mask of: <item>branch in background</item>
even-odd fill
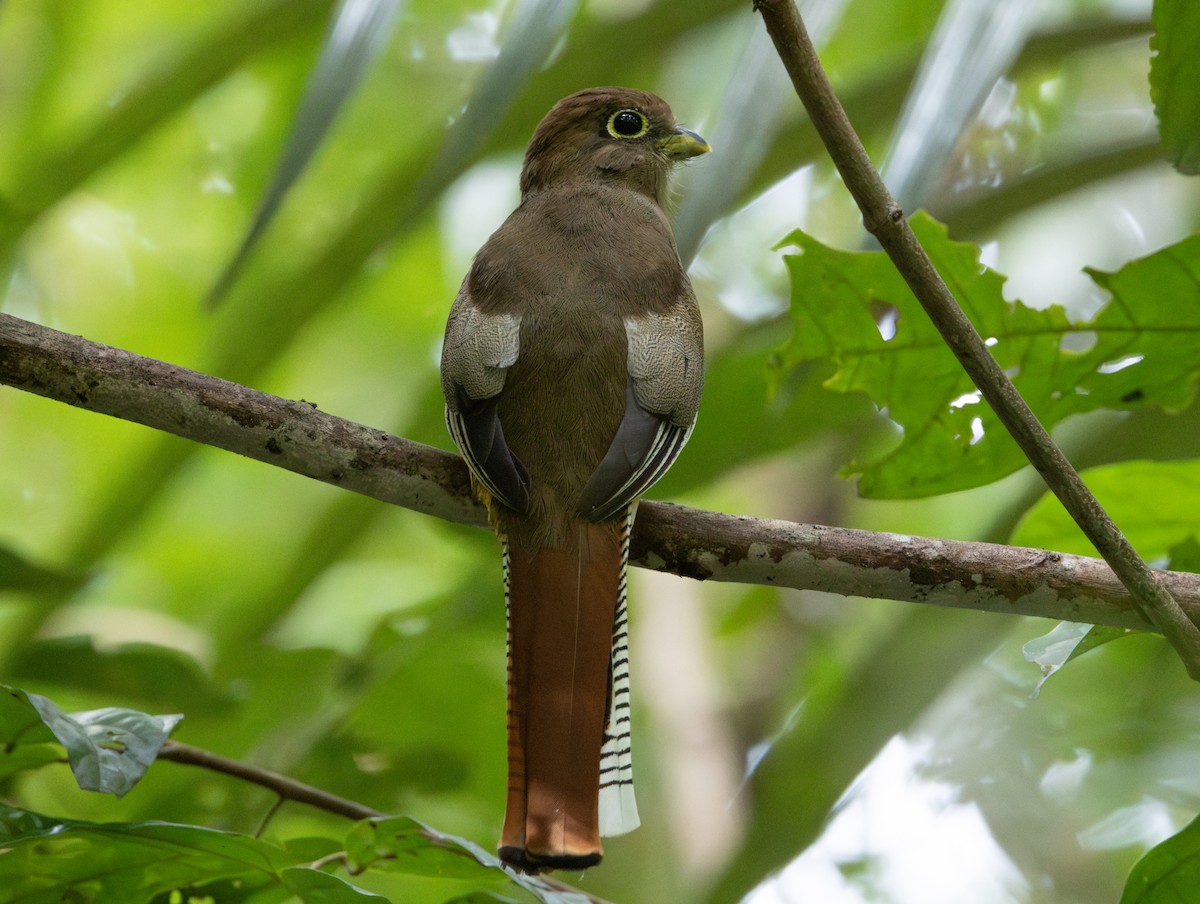
[[[1154,164],[1167,168],[1157,136],[1148,134],[1140,139],[1120,141],[1089,149],[1068,159],[1049,159],[1030,171],[1009,177],[999,186],[962,193],[947,194],[930,202],[928,208],[935,217],[945,223],[956,237],[976,235],[994,230],[997,224],[1004,222],[1035,206],[1060,197],[1085,186]]]
[[[757,584],[1150,630],[1154,629],[1104,562],[1090,558],[1001,545],[916,537],[720,514],[662,503],[641,503],[632,544],[632,561],[640,566],[697,579]],[[485,513],[472,497],[466,467],[458,456],[326,414],[310,403],[292,401],[0,314],[0,382],[58,401],[127,420],[236,453],[385,502],[455,522],[483,526]],[[1191,616],[1200,619],[1200,574],[1160,573],[1161,579]]]
[[[275,772],[225,757],[204,749],[168,739],[158,754],[158,759],[197,766],[242,780],[270,790],[283,799],[307,804],[334,814],[357,820],[387,816],[387,814],[351,800],[343,798]]]
[[[876,237],[966,372],[1043,479],[1130,592],[1138,608],[1174,646],[1192,678],[1200,681],[1200,630],[1123,536],[1001,369],[932,264],[874,167],[833,91],[792,0],[754,0],[776,49],[810,118],[863,215],[864,226]]]

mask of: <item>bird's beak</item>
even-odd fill
[[[698,133],[679,126],[675,131],[660,139],[656,144],[658,150],[666,156],[675,160],[686,159],[710,152],[712,148]]]

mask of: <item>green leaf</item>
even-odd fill
[[[0,839],[7,840],[54,829],[63,822],[39,814],[9,807],[0,807]]]
[[[792,281],[793,338],[783,351],[784,365],[829,357],[839,368],[825,385],[837,393],[865,392],[903,431],[896,447],[876,460],[852,465],[861,474],[860,493],[870,497],[907,498],[961,490],[993,481],[1025,465],[1025,458],[968,379],[884,253],[832,250],[797,230],[784,241],[800,252],[785,257]],[[980,264],[978,247],[949,240],[943,227],[919,212],[911,224],[938,270],[1015,385],[1045,425],[1052,426],[1073,414],[1102,409],[1126,409],[1153,404],[1174,411],[1192,400],[1200,354],[1200,235],[1127,265],[1115,273],[1087,272],[1114,297],[1088,322],[1071,322],[1060,306],[1038,311],[1003,299],[1003,277]],[[1073,333],[1076,347],[1063,347]]]
[[[0,251],[8,238],[25,228],[46,209],[121,155],[128,153],[144,136],[246,62],[247,57],[304,33],[323,18],[332,0],[272,0],[263,4],[247,5],[228,21],[223,21],[188,48],[179,48],[163,67],[147,72],[83,134],[60,147],[49,149],[35,142],[27,143],[30,151],[25,174],[17,181],[22,192],[10,200],[17,213],[5,229],[0,229]]]
[[[1174,547],[1194,534],[1197,509],[1200,505],[1200,459],[1167,462],[1133,461],[1087,469],[1080,475],[1139,553],[1148,560],[1165,561]],[[1095,556],[1095,550],[1055,498],[1047,494],[1027,511],[1011,537],[1013,544]]]
[[[1177,834],[1157,845],[1145,854],[1133,867],[1118,904],[1189,904],[1200,899],[1200,818],[1197,818]]]
[[[308,867],[292,867],[283,870],[280,874],[284,886],[298,896],[306,904],[361,904],[372,901],[379,902],[387,902],[385,898],[364,891],[335,876]]]
[[[7,546],[0,545],[0,590],[61,592],[75,588],[84,581],[80,576],[43,567],[31,562]]]
[[[1193,534],[1169,548],[1169,570],[1195,573],[1200,574],[1200,542]]]
[[[355,872],[371,867],[420,875],[443,877],[480,877],[483,868],[499,868],[499,859],[467,840],[439,833],[409,817],[392,817],[358,822],[345,839],[345,848]]]
[[[202,889],[218,880],[236,878],[243,889],[260,888],[274,883],[285,885],[281,872],[291,864],[283,851],[254,838],[205,828],[164,823],[110,824],[105,825],[68,821],[50,821],[33,813],[26,816],[30,830],[5,840],[6,853],[0,859],[0,904],[27,904],[66,901],[94,904],[135,904],[178,889]],[[313,900],[371,900],[363,897]]]
[[[1090,651],[1119,638],[1139,633],[1130,629],[1065,622],[1060,622],[1050,632],[1023,645],[1022,652],[1027,661],[1038,664],[1042,670],[1042,675],[1031,696],[1037,696],[1045,682],[1066,664]]]
[[[1151,40],[1150,90],[1159,122],[1162,144],[1175,168],[1185,174],[1194,175],[1200,172],[1200,93],[1195,89],[1200,82],[1200,6],[1192,0],[1155,0],[1152,15],[1154,30]]]
[[[102,699],[118,698],[139,706],[175,706],[185,700],[189,715],[223,711],[232,704],[227,689],[216,687],[197,660],[181,650],[144,642],[98,646],[92,637],[84,635],[48,638],[28,644],[12,658],[9,672],[24,679],[83,690]]]
[[[195,890],[199,899],[210,898],[223,904],[252,900],[262,904],[262,890],[279,887],[278,901],[294,895],[307,904],[357,904],[387,900],[364,891],[335,876],[307,867],[287,865],[301,859],[297,853],[281,850],[253,838],[197,827],[159,823],[98,825],[76,821],[53,819],[36,813],[0,807],[0,836],[9,852],[0,859],[0,904],[10,901],[44,901],[72,900],[128,904],[178,890]],[[59,871],[54,868],[54,857],[68,855],[73,862]],[[29,872],[22,875],[12,857]]]
[[[57,743],[26,744],[0,751],[0,778],[21,772],[30,771],[52,763],[62,763],[65,759],[61,748]]]
[[[362,821],[353,828],[346,838],[345,848],[354,872],[370,868],[443,878],[469,878],[482,883],[503,881],[517,885],[545,904],[585,904],[589,900],[585,895],[554,889],[538,877],[510,872],[503,867],[497,857],[469,840],[439,832],[408,817],[390,817]]]
[[[110,707],[66,715],[49,698],[0,685],[7,692],[0,697],[0,730],[6,739],[20,739],[26,742],[46,740],[45,733],[35,728],[35,720],[39,720],[66,749],[72,770],[81,788],[123,796],[138,782],[152,763],[175,725],[183,718],[182,714],[155,716],[128,709]],[[22,712],[22,703],[28,711]]]
[[[33,744],[52,741],[56,738],[43,721],[37,710],[33,707],[25,693],[19,689],[0,685],[0,742],[6,751],[13,749],[18,745]]]
[[[182,714],[153,716],[134,710],[110,707],[67,715],[63,713],[47,698],[30,693],[29,699],[58,740],[66,747],[72,770],[81,788],[123,796],[138,782],[152,763],[175,725],[183,718]]]

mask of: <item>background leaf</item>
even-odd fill
[[[342,0],[334,11],[319,59],[306,86],[295,120],[263,198],[246,235],[209,296],[209,305],[215,305],[226,292],[295,180],[300,176],[312,155],[317,150],[346,99],[353,93],[366,68],[385,44],[392,22],[403,4],[400,0]]]
[[[0,777],[38,768],[49,763],[63,761],[63,750],[55,743],[55,737],[22,691],[13,688],[0,687]]]
[[[433,832],[427,827],[405,816],[381,820],[359,822],[346,838],[346,850],[355,871],[373,867],[438,876],[479,876],[481,866],[495,868],[500,865],[497,859],[469,842]]]
[[[1196,899],[1196,891],[1200,884],[1200,819],[1192,822],[1180,832],[1151,849],[1133,868],[1119,904],[1185,904]]]
[[[1082,476],[1141,555],[1149,561],[1165,562],[1172,548],[1193,535],[1196,525],[1194,503],[1200,488],[1200,460],[1191,459],[1171,462],[1133,461],[1085,470]],[[1014,534],[1013,540],[1016,544],[1087,554],[1090,548],[1079,530],[1058,505],[1048,498],[1043,498],[1028,511]],[[1153,505],[1145,505],[1146,492],[1153,493]]]
[[[1193,88],[1200,77],[1200,57],[1196,54],[1200,46],[1200,9],[1185,0],[1155,0],[1153,7],[1154,34],[1151,39],[1150,83],[1164,148],[1173,164],[1180,172],[1191,175],[1200,174],[1200,102]]]
[[[59,591],[70,590],[82,583],[82,579],[77,576],[42,567],[28,561],[16,552],[6,547],[0,546],[0,591]]]
[[[364,904],[371,901],[384,902],[386,899],[359,889],[339,878],[317,870],[301,867],[290,867],[281,871],[280,877],[284,886],[306,904]]]
[[[1074,659],[1109,642],[1138,633],[1128,629],[1060,622],[1048,634],[1030,641],[1023,646],[1022,653],[1028,661],[1041,667],[1042,676],[1033,693],[1040,692],[1042,685],[1061,668]]]
[[[73,822],[60,822],[38,827],[6,840],[7,853],[0,860],[0,902],[59,900],[78,900],[98,904],[134,904],[177,889],[192,889],[202,894],[209,883],[236,877],[244,891],[282,882],[280,873],[289,863],[283,852],[255,839],[197,827],[152,823],[107,826]]]

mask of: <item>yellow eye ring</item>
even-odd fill
[[[629,108],[620,110],[611,115],[607,124],[607,130],[610,136],[617,139],[630,140],[639,138],[646,134],[649,128],[649,124],[645,116],[638,110]]]

